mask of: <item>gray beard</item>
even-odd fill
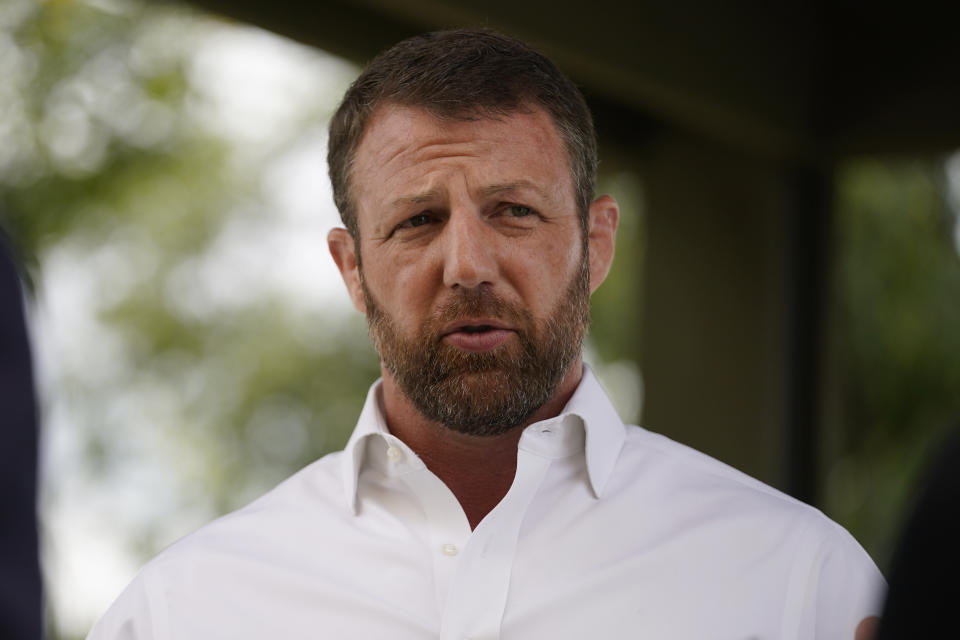
[[[457,432],[477,436],[492,436],[502,434],[524,423],[551,398],[579,355],[589,322],[589,267],[585,252],[580,267],[553,311],[540,328],[529,312],[505,302],[484,287],[464,290],[427,320],[416,335],[409,339],[401,335],[393,319],[378,305],[361,277],[366,304],[369,333],[383,365],[406,396],[423,416]],[[490,352],[474,353],[462,351],[441,340],[441,327],[463,317],[489,317],[501,319],[516,329],[516,337]]]

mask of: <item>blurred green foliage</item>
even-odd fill
[[[887,562],[919,473],[946,431],[960,423],[960,261],[954,240],[957,218],[949,203],[944,164],[941,159],[864,158],[846,162],[837,173],[837,259],[833,297],[838,419],[826,435],[825,511],[849,528],[882,566]]]
[[[212,284],[202,282],[202,265],[226,233],[240,225],[270,223],[260,172],[268,162],[297,144],[302,131],[323,126],[328,112],[305,106],[291,136],[279,132],[255,162],[239,160],[234,142],[211,130],[194,114],[203,98],[192,85],[188,69],[196,41],[215,21],[175,5],[24,0],[0,6],[0,64],[5,80],[0,89],[0,222],[25,263],[36,301],[51,308],[48,276],[60,265],[77,272],[76,293],[91,311],[105,341],[57,351],[61,345],[43,345],[54,364],[42,395],[49,431],[67,428],[69,436],[48,434],[48,441],[68,438],[86,461],[78,467],[51,469],[45,480],[44,513],[71,499],[88,500],[105,527],[118,529],[130,555],[140,563],[189,529],[246,502],[325,453],[342,447],[351,430],[370,382],[379,375],[377,360],[369,345],[361,315],[326,314],[316,302],[304,305],[281,294],[226,296],[226,304],[206,301]],[[96,494],[78,495],[78,487],[105,488],[142,490],[135,509],[121,503],[96,506]],[[86,630],[58,622],[58,602],[52,600],[49,638],[83,635]],[[145,480],[139,480],[153,455],[162,467]],[[80,328],[88,319],[78,318],[74,341],[91,337]],[[59,542],[47,523],[48,547]],[[325,165],[316,166],[317,180],[325,180]],[[344,89],[335,81],[328,91],[339,94]],[[253,266],[269,272],[272,263]]]
[[[120,291],[104,292],[98,303],[99,318],[121,337],[125,359],[118,374],[105,381],[81,371],[67,385],[77,385],[92,413],[82,431],[110,439],[113,432],[92,425],[109,421],[107,406],[119,379],[134,387],[141,378],[172,387],[184,405],[178,419],[167,425],[189,447],[200,444],[199,421],[208,437],[227,448],[204,463],[219,511],[235,503],[235,478],[257,473],[269,460],[244,429],[259,409],[286,406],[324,424],[284,466],[303,464],[340,444],[352,423],[368,383],[377,372],[376,361],[365,340],[362,321],[348,325],[302,310],[277,296],[223,309],[183,310],[171,288],[192,286],[189,277],[171,279],[185,264],[202,257],[229,224],[239,218],[264,216],[256,174],[232,164],[230,142],[200,127],[187,113],[193,96],[185,70],[189,49],[189,32],[203,20],[182,7],[122,3],[102,5],[65,1],[39,4],[20,2],[20,16],[6,23],[19,48],[23,80],[5,115],[19,111],[21,147],[1,173],[4,230],[12,237],[31,274],[38,275],[51,248],[67,244],[94,255],[108,248],[119,258],[110,268],[129,272],[105,283],[118,282]],[[177,33],[186,44],[148,41]],[[64,141],[72,135],[81,139],[70,145]],[[307,113],[305,121],[325,116]],[[288,141],[278,140],[276,154]],[[317,179],[326,179],[322,165]],[[119,122],[136,113],[132,122]]]

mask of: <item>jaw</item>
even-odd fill
[[[472,442],[477,446],[493,445],[495,441],[502,440],[501,436],[477,435],[459,432],[424,416],[407,396],[389,370],[381,361],[382,386],[381,391],[381,404],[389,431],[412,446],[427,434],[440,448],[444,442],[467,444]],[[532,423],[558,416],[580,383],[583,373],[582,356],[578,355],[571,364],[549,399],[528,418],[503,435],[515,433],[511,438],[518,439],[522,429]],[[478,379],[499,380],[501,376],[497,371],[481,371],[481,372],[461,374],[475,379],[475,383],[484,384]]]

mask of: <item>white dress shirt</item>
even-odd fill
[[[519,444],[516,478],[505,498],[472,530],[455,496],[404,443],[389,433],[379,406],[379,383],[372,386],[357,426],[344,451],[324,456],[245,508],[217,520],[168,548],[147,565],[92,630],[89,640],[124,639],[230,640],[278,638],[512,639],[850,639],[859,620],[879,612],[885,584],[874,563],[847,532],[815,510],[711,458],[637,426],[625,426],[587,366],[581,383],[561,415],[526,427]]]

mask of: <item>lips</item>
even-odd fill
[[[515,332],[497,319],[474,319],[460,320],[447,326],[442,333],[442,340],[453,346],[469,352],[482,352],[494,349],[502,344]]]

